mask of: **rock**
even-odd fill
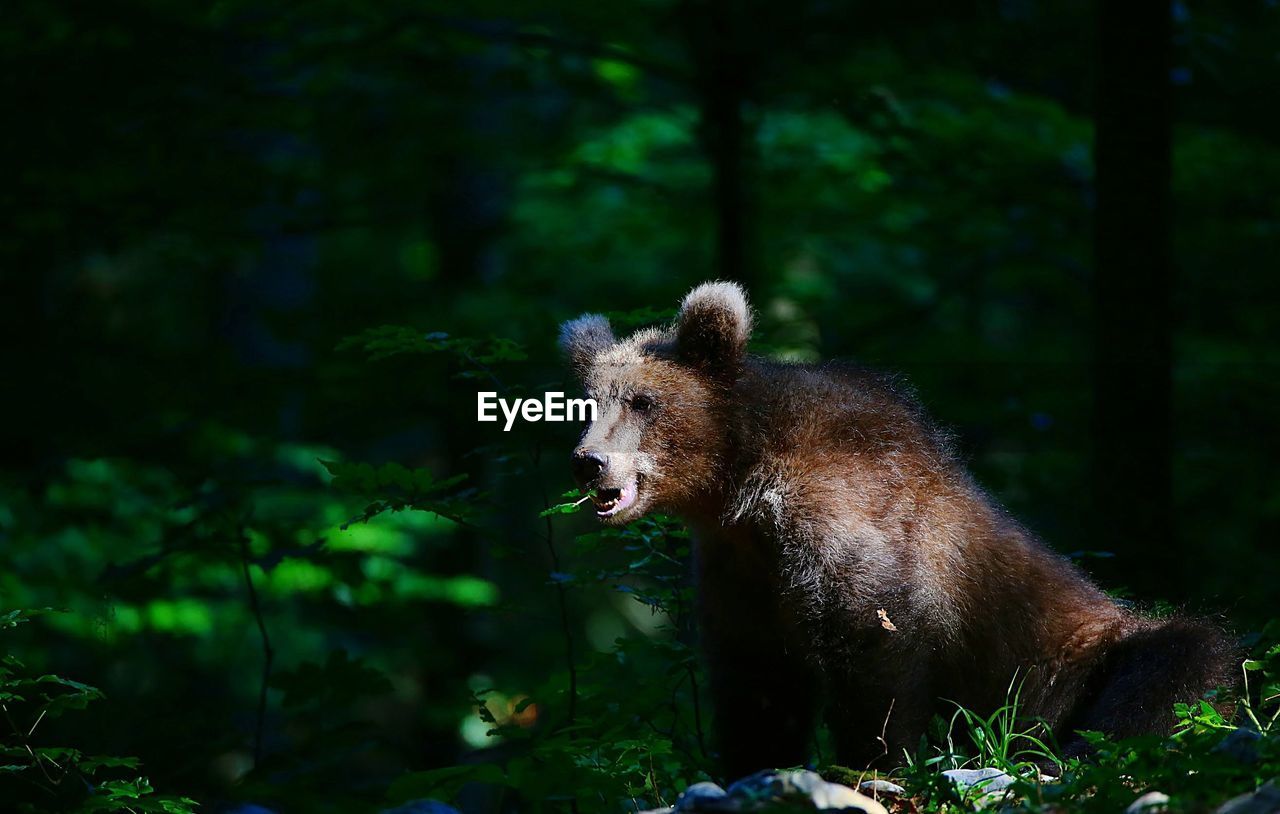
[[[1216,810],[1215,814],[1277,814],[1280,810],[1280,780],[1274,779],[1261,786],[1256,792],[1243,794],[1229,800]]]
[[[1166,809],[1170,798],[1164,793],[1157,791],[1149,791],[1140,796],[1127,807],[1125,814],[1152,814]]]
[[[1226,755],[1245,765],[1256,763],[1259,757],[1258,748],[1263,736],[1255,730],[1241,727],[1234,730],[1213,748],[1212,752]]]
[[[723,797],[698,802],[697,811],[751,811],[760,809],[772,803],[785,801],[793,803],[807,802],[813,810],[837,810],[860,811],[866,814],[889,814],[879,802],[846,786],[825,781],[817,773],[810,771],[788,771],[782,772],[767,770],[748,776],[730,785]]]
[[[826,783],[814,772],[804,770],[794,771],[762,770],[732,783],[725,794],[736,799],[775,799],[779,797],[807,795],[819,784]]]
[[[1001,804],[1009,800],[1013,795],[1012,785],[1020,779],[1031,781],[1035,780],[1042,784],[1058,782],[1059,778],[1041,773],[1020,778],[995,767],[977,769],[960,769],[943,771],[942,775],[952,781],[965,796],[979,809],[984,809]]]
[[[978,769],[958,769],[942,771],[943,775],[964,789],[976,787],[987,793],[1003,791],[1017,779],[996,767]]]
[[[718,803],[726,798],[726,791],[714,782],[704,781],[693,784],[680,795],[674,808],[675,811],[684,812],[715,810],[714,804]]]
[[[824,785],[813,793],[811,797],[816,809],[827,810],[860,811],[866,814],[889,814],[884,806],[877,801],[846,786],[824,782]]]
[[[391,809],[383,809],[379,814],[459,814],[458,810],[446,804],[435,800],[424,799],[410,801]]]
[[[943,771],[942,774],[956,784],[962,793],[966,793],[978,809],[984,809],[1006,801],[1012,794],[1011,785],[1020,779],[997,768],[989,767],[980,769],[960,769]],[[1050,782],[1055,779],[1044,775],[1036,775],[1041,782]]]
[[[859,784],[859,790],[865,794],[878,795],[899,796],[905,794],[905,790],[902,786],[886,780],[880,779],[866,780]]]

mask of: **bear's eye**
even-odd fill
[[[632,410],[638,413],[647,413],[653,408],[654,402],[652,398],[644,394],[635,394],[630,400],[629,405]]]

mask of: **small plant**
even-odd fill
[[[1242,664],[1242,675],[1243,691],[1240,698],[1240,712],[1258,733],[1265,736],[1280,736],[1280,643],[1264,644],[1258,648],[1259,652],[1256,657],[1245,660]],[[1261,637],[1264,642],[1269,638],[1267,634],[1280,638],[1280,623],[1273,621]]]
[[[1026,720],[1019,717],[1021,694],[1026,676],[1020,679],[1015,675],[1006,693],[1006,703],[985,718],[957,703],[948,732],[948,744],[954,744],[953,733],[957,723],[964,723],[964,731],[977,751],[969,761],[984,767],[995,767],[1017,777],[1038,773],[1042,767],[1051,766],[1061,769],[1063,763],[1054,749],[1052,733],[1046,723],[1040,719]]]
[[[914,808],[924,811],[970,811],[987,806],[993,797],[980,784],[964,789],[943,774],[944,770],[966,768],[995,768],[1009,776],[1007,804],[1029,811],[1113,812],[1126,809],[1140,794],[1157,790],[1169,796],[1168,811],[1212,810],[1229,798],[1250,793],[1280,773],[1280,646],[1274,642],[1277,631],[1274,622],[1261,636],[1253,657],[1243,662],[1242,693],[1235,699],[1219,691],[1197,702],[1174,705],[1176,724],[1170,737],[1144,736],[1119,740],[1098,732],[1081,732],[1091,750],[1086,757],[1063,759],[1056,754],[1050,734],[1042,722],[1021,720],[1018,715],[1020,682],[1011,683],[1007,703],[986,717],[960,706],[950,720],[935,719],[933,737],[925,737],[900,773],[912,793]],[[1043,783],[1040,771],[1051,766],[1060,777]],[[1231,705],[1235,701],[1235,715],[1223,714]]]
[[[1006,691],[1006,703],[985,717],[957,703],[955,713],[947,720],[936,718],[932,729],[933,737],[924,736],[915,755],[906,754],[907,765],[901,773],[915,793],[933,806],[955,805],[965,807],[976,805],[991,792],[984,781],[964,788],[942,773],[948,770],[971,768],[996,769],[1011,778],[1010,795],[1023,794],[1039,787],[1042,770],[1050,768],[1060,772],[1065,764],[1058,755],[1048,726],[1040,719],[1026,719],[1021,713],[1021,694],[1025,677],[1015,676]]]
[[[42,729],[67,712],[80,710],[105,696],[93,686],[53,674],[34,675],[22,661],[7,652],[0,659],[0,707],[4,729],[0,739],[0,797],[7,809],[22,812],[51,811],[80,812],[118,812],[174,814],[193,814],[196,803],[188,798],[157,795],[147,778],[138,775],[139,762],[136,758],[85,754],[79,748],[43,745]],[[0,616],[0,634],[13,629],[52,609],[11,611]]]

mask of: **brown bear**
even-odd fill
[[[1053,552],[1012,518],[972,479],[949,441],[897,380],[845,364],[785,364],[746,355],[753,313],[737,284],[716,282],[698,286],[684,299],[673,325],[616,340],[605,317],[587,314],[562,326],[561,344],[599,411],[571,457],[576,479],[595,492],[596,515],[608,525],[624,524],[654,510],[684,517],[694,537],[701,645],[709,668],[722,767],[729,776],[806,762],[821,699],[841,764],[858,768],[901,760],[936,714],[950,715],[957,704],[985,714],[1005,704],[1012,681],[1021,682],[1022,714],[1048,723],[1068,752],[1085,752],[1078,730],[1100,730],[1118,736],[1169,731],[1175,701],[1189,701],[1231,680],[1234,644],[1218,627],[1194,619],[1149,619],[1116,604],[1073,563]]]

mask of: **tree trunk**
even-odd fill
[[[715,274],[720,279],[738,281],[750,290],[757,281],[756,267],[758,254],[754,239],[755,147],[754,132],[746,113],[756,61],[750,52],[746,30],[752,18],[748,8],[733,0],[687,0],[682,8],[688,45],[695,68],[701,115],[700,124],[702,141],[712,170],[712,200],[716,221]]]
[[[1171,24],[1169,0],[1099,0],[1097,7],[1100,40],[1095,143],[1096,181],[1093,380],[1094,388],[1094,441],[1093,472],[1098,545],[1120,554],[1130,586],[1141,593],[1155,590],[1178,570],[1179,560],[1172,519],[1172,482],[1171,289],[1173,278],[1170,240],[1171,196]],[[1154,550],[1168,553],[1158,564],[1138,558]]]

